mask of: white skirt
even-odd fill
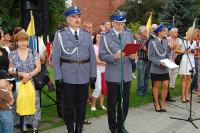
[[[92,94],[93,97],[98,98],[102,93],[101,79],[101,73],[106,71],[103,69],[97,69],[97,78],[95,84],[95,88]]]
[[[194,69],[195,65],[194,59],[190,59],[190,61],[187,59],[182,59],[179,67],[179,74],[182,75],[191,75],[191,72],[190,72],[192,69],[193,67]],[[191,60],[191,64],[190,62]],[[192,67],[191,65],[192,63]]]

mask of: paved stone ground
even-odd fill
[[[170,119],[170,117],[176,117],[181,118],[188,119],[189,115],[189,103],[185,104],[180,102],[180,98],[176,98],[176,102],[172,104],[170,103],[167,104],[167,112],[162,113],[156,112],[154,110],[153,103],[138,107],[139,108],[130,108],[128,116],[126,120],[125,126],[130,133],[200,133],[200,129],[197,129],[189,122],[176,120],[174,119]],[[98,118],[89,119],[93,122],[92,123],[91,125],[84,125],[84,129],[83,133],[110,133],[108,127],[107,121],[107,117],[106,115]],[[193,119],[198,118],[200,118],[200,104],[196,102],[196,94],[193,99],[192,117]],[[67,133],[66,127],[64,126],[62,127],[42,132],[43,133]],[[195,124],[200,128],[200,120],[196,120],[198,121],[194,121]]]

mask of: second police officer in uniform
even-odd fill
[[[62,89],[62,112],[63,118],[65,122],[69,133],[81,133],[83,124],[85,118],[86,106],[87,101],[88,93],[89,82],[96,82],[96,63],[95,54],[92,42],[90,33],[85,31],[80,28],[81,21],[80,14],[80,8],[76,6],[71,6],[64,12],[68,25],[68,27],[58,31],[55,36],[53,44],[52,61],[54,72],[54,79],[58,82]],[[74,131],[74,117],[76,126]]]
[[[113,26],[108,32],[101,36],[99,54],[100,59],[106,62],[105,76],[106,82],[107,80],[108,94],[108,118],[109,128],[112,133],[124,133],[123,123],[125,120],[128,113],[129,101],[129,96],[132,77],[132,70],[131,59],[135,59],[137,54],[133,54],[129,56],[124,56],[124,52],[123,55],[123,87],[123,109],[124,113],[122,118],[122,112],[120,104],[121,104],[120,89],[120,39],[121,39],[123,47],[128,43],[133,43],[134,41],[133,35],[132,35],[131,31],[124,28],[126,20],[125,15],[126,17],[126,12],[120,11],[116,11],[118,12],[113,13],[111,17],[112,25]],[[116,108],[117,106],[117,110],[116,112]],[[124,120],[123,122],[123,118],[124,116]]]
[[[154,32],[156,35],[156,37],[149,42],[148,47],[148,58],[151,63],[150,69],[152,84],[153,82],[153,94],[155,111],[160,112],[166,112],[166,107],[165,109],[166,104],[165,100],[167,95],[168,88],[169,74],[169,70],[164,63],[159,60],[165,59],[169,59],[170,55],[170,51],[167,40],[165,39],[166,35],[166,29],[163,23],[161,23],[154,31]],[[161,101],[161,105],[159,102],[159,91],[160,83],[162,83]]]

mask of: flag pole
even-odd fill
[[[175,26],[175,14],[173,17],[172,24],[172,28],[176,27]]]

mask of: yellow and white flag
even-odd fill
[[[37,40],[35,34],[35,30],[34,17],[32,11],[30,11],[31,19],[28,26],[26,33],[28,34],[29,38],[29,48],[34,49],[32,50],[37,51]]]
[[[151,11],[146,25],[147,32],[147,36],[149,36],[150,32],[150,30],[152,22],[152,13]]]

